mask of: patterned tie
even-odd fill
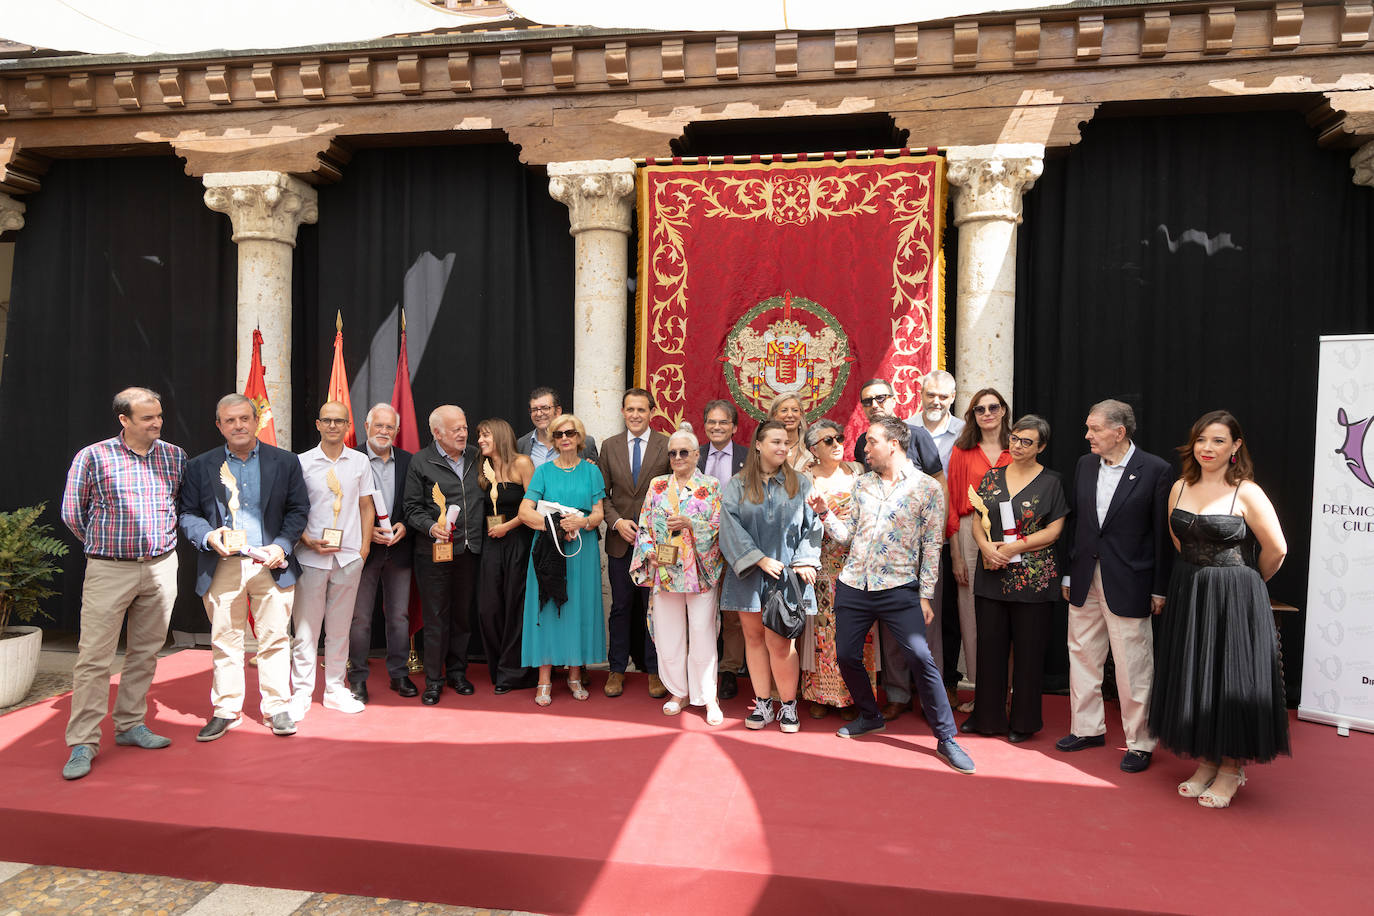
[[[641,466],[641,441],[637,436],[633,440],[633,449],[631,462],[632,478],[633,483],[637,486],[639,473]]]
[[[708,471],[708,475],[713,477],[719,481],[723,482],[724,478],[721,467],[725,457],[724,452],[713,448],[709,462],[711,466]]]

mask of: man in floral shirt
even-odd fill
[[[830,512],[823,497],[812,496],[812,505],[833,538],[850,546],[849,558],[835,585],[837,663],[861,716],[841,727],[836,734],[848,738],[886,729],[863,662],[863,640],[875,620],[881,620],[899,643],[914,677],[924,712],[937,739],[937,756],[960,773],[974,773],[974,763],[954,739],[956,729],[941,677],[926,641],[926,626],[933,618],[932,600],[939,569],[945,510],[940,484],[915,468],[906,456],[909,428],[894,417],[878,416],[866,435],[867,455],[872,470],[856,480],[847,519]]]

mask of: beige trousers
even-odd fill
[[[245,695],[244,645],[249,605],[251,601],[258,646],[256,656],[263,719],[288,710],[290,658],[288,629],[294,597],[294,587],[280,589],[267,568],[246,557],[220,558],[209,589],[203,598],[210,622],[214,666],[211,693],[214,717],[234,719],[241,714]]]
[[[668,592],[656,592],[653,597],[654,640],[657,652],[659,676],[672,696],[687,697],[691,706],[702,706],[716,702],[717,688],[717,593],[713,590],[691,594]]]
[[[975,605],[972,587],[976,566],[980,561],[980,552],[973,534],[973,525],[979,523],[977,512],[971,512],[961,518],[956,534],[968,576],[969,585],[958,585],[957,597],[959,625],[961,634],[966,678],[970,683],[976,683],[976,668],[977,646]]]
[[[720,671],[725,672],[736,673],[745,666],[745,643],[738,611],[721,610],[721,624],[722,654],[720,661]],[[719,596],[719,585],[716,589],[717,599]]]
[[[1109,648],[1113,655],[1127,749],[1152,752],[1157,743],[1146,727],[1147,708],[1153,673],[1153,634],[1151,618],[1120,617],[1110,612],[1104,597],[1099,563],[1096,567],[1083,607],[1068,606],[1068,646],[1070,673],[1071,733],[1081,737],[1102,735],[1106,732],[1105,711],[1101,690],[1106,656]]]
[[[74,670],[72,706],[66,733],[67,746],[99,745],[104,719],[109,710],[110,673],[123,623],[127,617],[126,653],[113,714],[114,727],[118,734],[145,723],[146,695],[155,673],[157,654],[165,644],[177,588],[178,561],[174,550],[154,559],[142,562],[88,558],[83,590],[78,657]]]

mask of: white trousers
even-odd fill
[[[211,697],[215,717],[234,719],[239,717],[244,703],[245,684],[244,661],[244,638],[250,601],[256,630],[257,646],[256,656],[262,715],[266,719],[287,710],[290,678],[288,629],[296,587],[279,588],[268,569],[246,557],[231,556],[219,559],[209,590],[202,598],[211,624],[211,641],[214,664]]]
[[[324,690],[326,694],[350,694],[346,678],[351,623],[364,560],[358,559],[344,566],[325,569],[303,566],[296,585],[296,596],[292,617],[294,627],[291,654],[292,692],[291,700],[293,719],[299,719],[310,706],[314,692],[320,630],[323,625],[325,640],[325,669]]]
[[[1082,607],[1068,606],[1068,646],[1070,675],[1071,733],[1081,737],[1102,735],[1106,732],[1105,711],[1102,694],[1105,660],[1109,647],[1114,659],[1124,732],[1128,750],[1152,752],[1158,742],[1146,728],[1147,708],[1153,673],[1153,631],[1150,617],[1137,618],[1117,616],[1111,612],[1105,600],[1099,563],[1094,569],[1092,582]]]
[[[687,697],[692,706],[703,706],[717,701],[717,591],[713,590],[695,594],[667,592],[656,592],[653,596],[653,637],[657,652],[659,677],[672,696]]]

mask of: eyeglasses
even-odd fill
[[[563,429],[551,433],[552,439],[574,438],[578,435],[576,429]]]
[[[860,398],[861,406],[868,407],[882,404],[894,396],[889,394],[883,394]]]
[[[374,424],[371,428],[374,432],[381,433],[392,433],[396,432],[397,428],[395,425],[388,425]]]
[[[692,450],[688,449],[674,449],[668,451],[669,458],[675,460],[690,457]]]
[[[831,435],[818,440],[816,444],[831,447],[837,444],[843,445],[845,440],[843,435]]]
[[[531,406],[529,412],[532,414],[539,414],[552,413],[555,409],[555,407],[549,406]]]
[[[349,421],[345,418],[324,418],[322,417],[317,419],[320,424],[328,427],[341,426],[346,426]]]
[[[974,408],[974,413],[978,415],[995,415],[1001,412],[1003,408],[1001,404],[994,404],[992,405],[979,405]]]
[[[1029,448],[1032,448],[1038,445],[1038,441],[1035,439],[1022,437],[1012,434],[1008,437],[1011,445]]]

